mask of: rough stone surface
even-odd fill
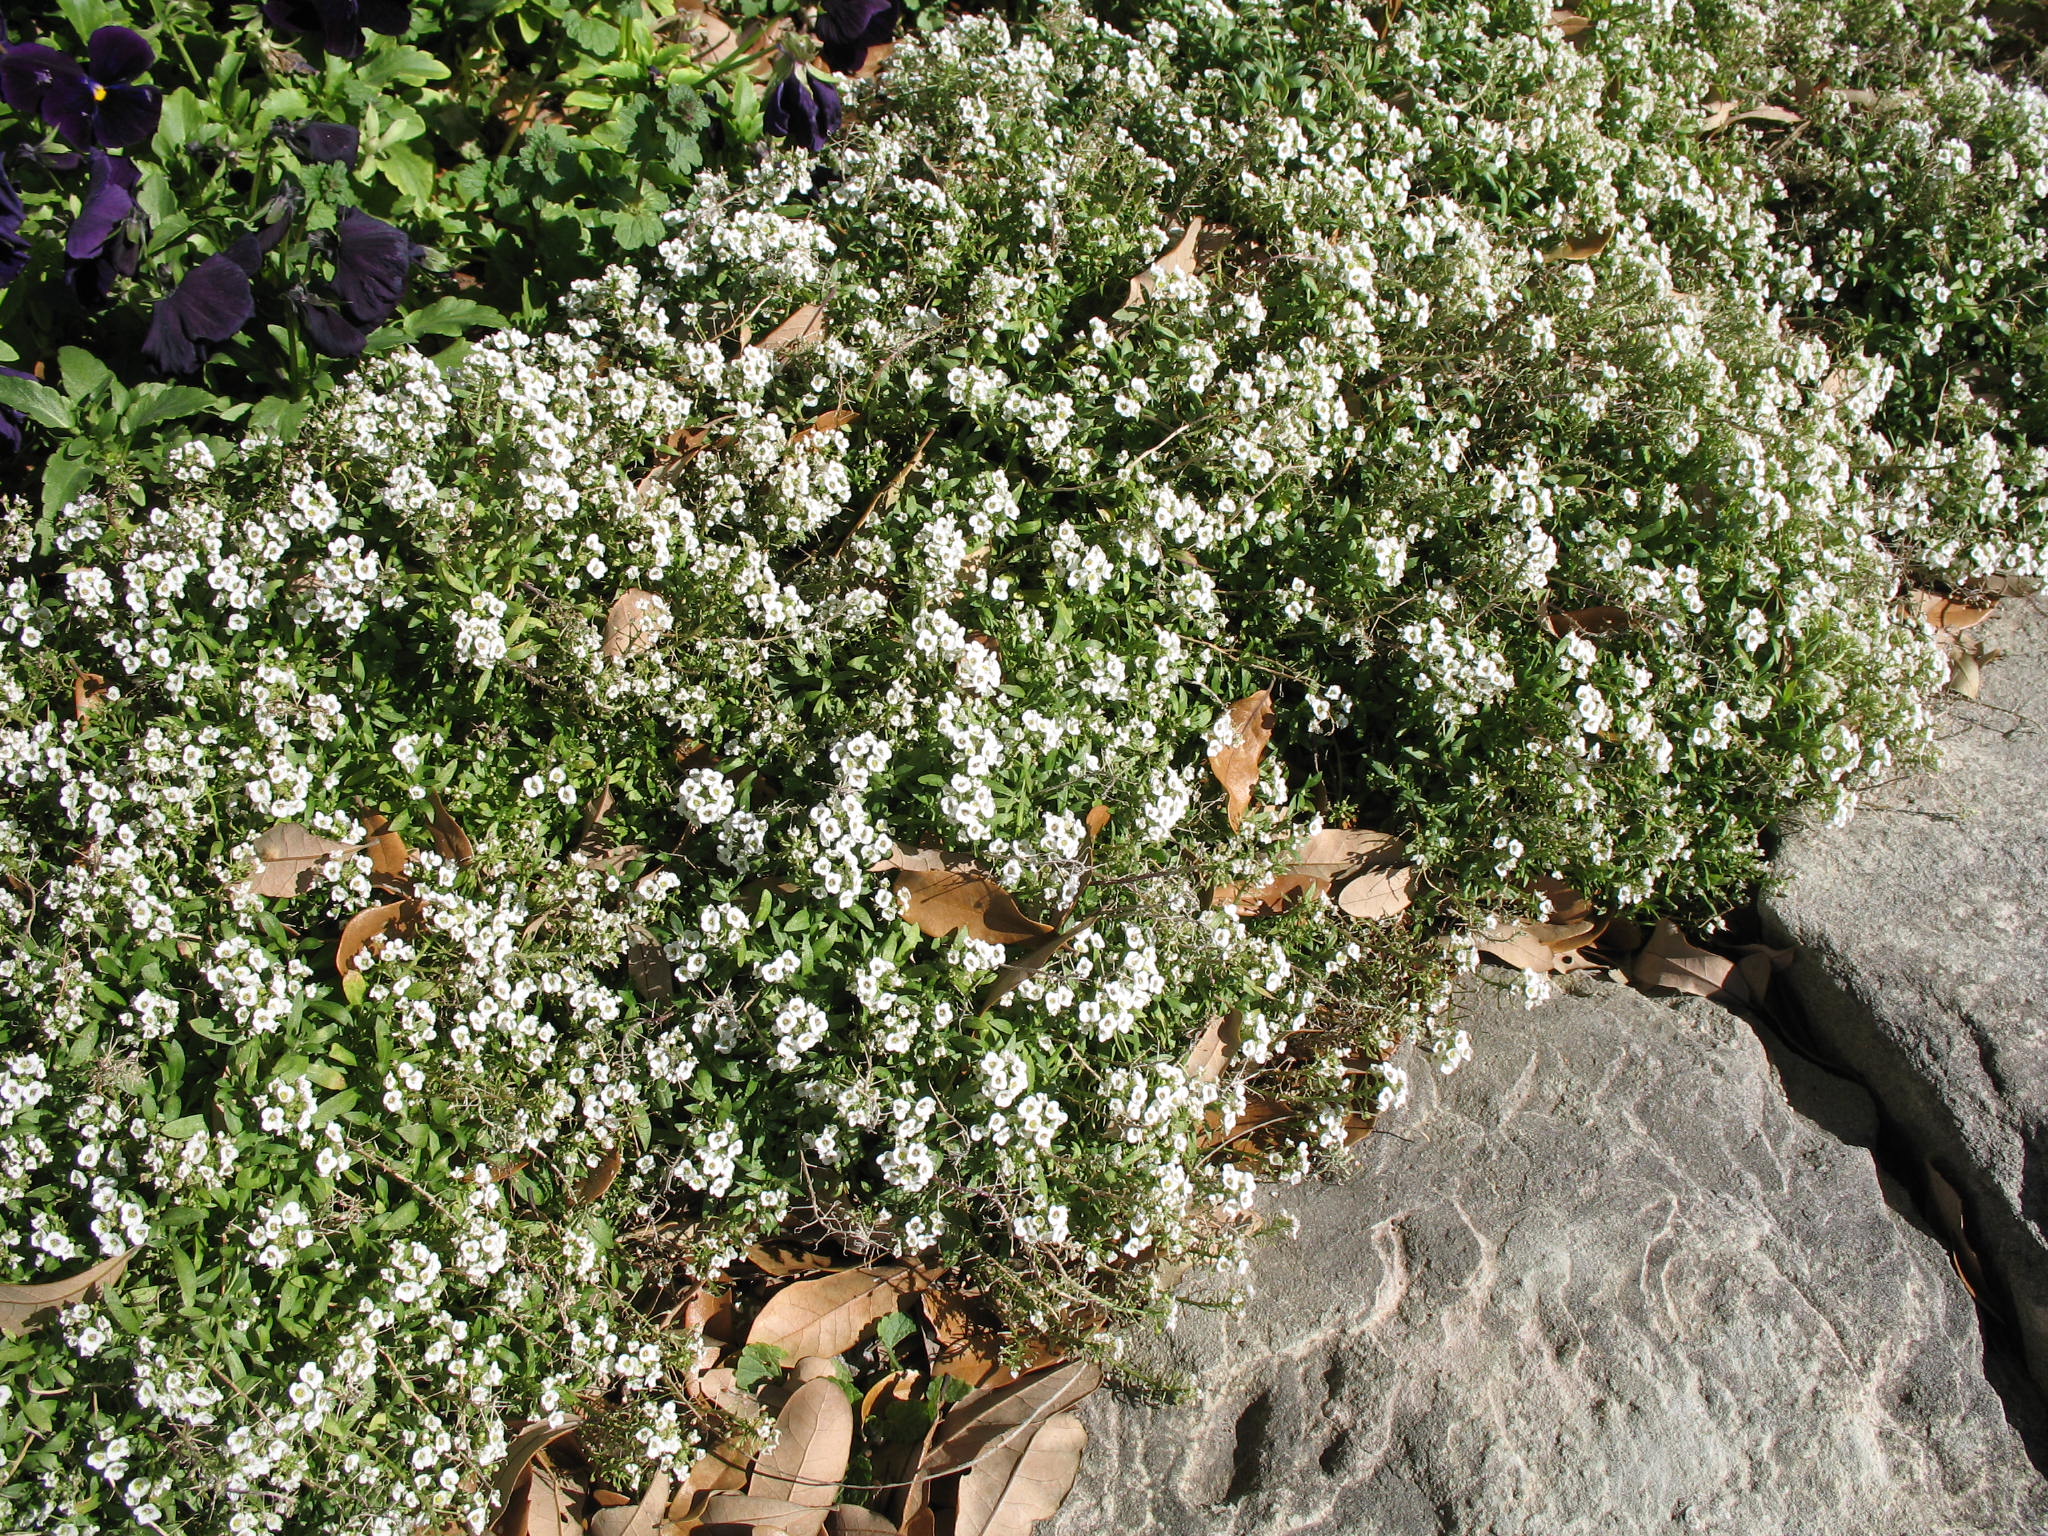
[[[1890,1122],[1963,1196],[1968,1238],[1984,1259],[2018,1324],[2034,1380],[2048,1385],[2048,912],[2048,619],[2038,604],[2011,602],[1973,632],[2007,655],[1984,669],[1981,702],[1952,701],[1945,714],[1942,772],[1879,789],[1846,827],[1810,830],[1788,839],[1779,857],[1785,886],[1766,902],[1766,925],[1803,950],[1789,978],[1815,1038],[1865,1083]]]
[[[1298,1215],[1301,1235],[1260,1252],[1254,1305],[1238,1314],[1186,1309],[1174,1334],[1134,1342],[1133,1359],[1193,1381],[1193,1400],[1162,1407],[1099,1393],[1084,1410],[1093,1434],[1081,1481],[1048,1536],[1424,1536],[1573,1536],[1577,1533],[1727,1532],[1732,1536],[1919,1536],[2042,1530],[2048,1495],[1981,1372],[1976,1313],[1939,1243],[1888,1207],[1869,1155],[1829,1137],[1789,1108],[1753,1032],[1720,1009],[1601,987],[1528,1013],[1489,994],[1470,1010],[1477,1059],[1449,1080],[1418,1069],[1412,1101],[1363,1144],[1355,1177],[1275,1192],[1269,1205]]]

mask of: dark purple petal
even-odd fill
[[[0,287],[5,287],[21,275],[29,263],[31,252],[28,243],[17,234],[0,232]]]
[[[123,229],[116,232],[103,251],[87,260],[66,260],[65,279],[84,308],[93,309],[101,308],[109,301],[120,278],[135,275],[142,249]]]
[[[79,213],[68,232],[65,249],[67,257],[77,261],[97,257],[135,209],[135,189],[139,181],[139,171],[132,162],[97,150],[93,151],[91,178]]]
[[[138,32],[123,26],[104,26],[95,30],[87,44],[87,73],[105,87],[131,81],[151,68],[156,56],[150,44]]]
[[[161,115],[161,92],[154,86],[118,85],[106,88],[104,99],[98,103],[95,132],[97,143],[108,148],[121,148],[143,143],[155,134]]]
[[[266,210],[266,222],[256,231],[254,238],[259,251],[266,254],[276,249],[288,233],[299,206],[300,194],[296,186],[288,184],[285,189],[272,199]]]
[[[26,211],[18,191],[6,173],[4,163],[0,163],[0,235],[13,236],[18,234],[26,219]]]
[[[221,254],[248,277],[254,277],[260,268],[264,251],[254,234],[244,234],[231,243]]]
[[[315,164],[336,163],[354,166],[360,153],[360,132],[355,127],[323,121],[307,121],[294,126],[287,135],[288,142],[304,160]]]
[[[801,68],[771,90],[763,106],[764,129],[769,133],[786,139],[793,144],[817,152],[841,123],[842,103],[836,88]]]
[[[411,22],[409,6],[402,0],[360,0],[359,12],[362,25],[372,31],[391,36],[401,36],[409,29]]]
[[[299,309],[304,331],[315,350],[329,357],[353,357],[360,354],[367,340],[367,330],[354,324],[332,303],[308,295],[300,298]]]
[[[268,0],[262,7],[264,17],[278,29],[295,35],[319,30],[322,25],[320,9],[308,0]]]
[[[228,255],[214,255],[193,268],[174,291],[156,305],[142,349],[149,361],[166,374],[177,375],[195,372],[203,356],[197,344],[224,341],[238,333],[254,318],[255,310],[248,274]]]
[[[40,110],[43,121],[55,128],[66,141],[80,148],[90,147],[94,143],[98,106],[93,87],[83,75],[59,78],[51,82],[42,95]]]
[[[65,54],[44,45],[30,43],[11,46],[0,57],[0,98],[17,111],[31,115],[39,113],[45,92],[56,80],[82,78],[82,66]]]
[[[826,0],[814,29],[821,45],[820,56],[829,68],[843,74],[855,74],[864,66],[869,49],[892,41],[900,15],[900,0]]]
[[[365,327],[379,325],[395,311],[405,291],[408,269],[426,253],[408,234],[353,207],[344,209],[333,233],[336,250],[333,286],[354,322]]]

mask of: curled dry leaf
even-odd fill
[[[1101,1369],[1091,1361],[1068,1361],[1027,1373],[1002,1386],[977,1389],[961,1400],[941,1422],[940,1432],[918,1470],[918,1479],[927,1480],[963,1470],[990,1450],[1013,1441],[1057,1415],[1067,1412],[1100,1387]]]
[[[1614,234],[1610,231],[1582,238],[1568,237],[1542,252],[1545,262],[1589,261],[1601,255],[1611,242]]]
[[[738,1526],[783,1533],[787,1536],[819,1536],[824,1528],[826,1508],[801,1505],[792,1501],[721,1492],[712,1494],[704,1503],[700,1518],[706,1526]]]
[[[104,1259],[76,1275],[53,1281],[29,1284],[0,1283],[0,1332],[10,1337],[22,1337],[40,1322],[43,1313],[82,1301],[94,1288],[104,1286],[119,1278],[136,1249]]]
[[[621,593],[608,608],[602,642],[602,655],[608,659],[628,659],[644,654],[655,646],[670,626],[670,615],[666,602],[655,593],[632,587]]]
[[[745,1489],[750,1455],[733,1442],[725,1441],[715,1446],[696,1461],[672,1498],[669,1509],[670,1518],[680,1519],[701,1494],[716,1492],[737,1492]]]
[[[789,439],[789,445],[793,447],[815,435],[844,429],[861,420],[861,413],[846,409],[832,409],[819,414],[807,425],[796,430]]]
[[[827,1513],[825,1524],[826,1536],[898,1536],[898,1528],[894,1523],[860,1505],[839,1504]]]
[[[1729,121],[1733,123],[1752,122],[1790,127],[1804,121],[1800,113],[1781,106],[1763,104],[1756,107],[1733,114]]]
[[[965,1474],[959,1487],[954,1536],[1031,1536],[1034,1525],[1057,1514],[1077,1478],[1088,1435],[1079,1416],[1063,1411],[988,1453]]]
[[[578,1206],[587,1205],[602,1197],[615,1181],[623,1167],[623,1147],[615,1146],[607,1152],[603,1158],[580,1182],[575,1192],[572,1203]]]
[[[388,880],[402,879],[412,853],[401,836],[391,829],[389,820],[382,813],[371,811],[363,814],[362,819],[368,839],[366,850],[371,858],[373,875]]]
[[[1189,1080],[1213,1083],[1219,1081],[1240,1043],[1241,1014],[1234,1011],[1211,1018],[1192,1048],[1182,1070]]]
[[[748,1421],[757,1421],[765,1417],[765,1408],[758,1398],[738,1387],[734,1370],[728,1366],[702,1370],[693,1384],[701,1397],[736,1418]]]
[[[493,1488],[498,1500],[498,1510],[493,1522],[493,1530],[508,1536],[525,1528],[523,1524],[515,1527],[510,1524],[513,1518],[522,1514],[520,1493],[525,1485],[534,1459],[546,1445],[571,1433],[579,1427],[580,1420],[572,1418],[560,1425],[538,1424],[529,1426],[516,1435],[507,1448],[506,1458],[493,1478]]]
[[[501,1529],[501,1536],[581,1536],[585,1528],[575,1512],[576,1497],[543,1462],[531,1465],[528,1477],[515,1493]]]
[[[780,1348],[787,1358],[842,1355],[859,1344],[882,1318],[895,1311],[903,1297],[918,1286],[914,1273],[903,1268],[875,1266],[836,1272],[814,1280],[798,1281],[776,1292],[757,1315],[746,1342]]]
[[[802,306],[776,327],[750,345],[778,354],[789,353],[822,340],[826,330],[826,315],[823,306],[814,303]]]
[[[635,926],[630,932],[625,951],[625,958],[629,981],[641,1002],[651,1008],[662,1007],[673,1001],[676,994],[674,969],[663,948],[646,929]]]
[[[1697,130],[1703,134],[1711,134],[1726,127],[1736,109],[1736,103],[1716,99],[1705,103],[1702,109],[1704,116]]]
[[[1261,761],[1269,743],[1275,722],[1270,690],[1264,689],[1229,706],[1229,716],[1235,739],[1234,744],[1211,752],[1208,759],[1213,772],[1226,793],[1229,824],[1234,829],[1239,827],[1251,803],[1258,779]]]
[[[1124,307],[1132,310],[1143,305],[1157,286],[1159,276],[1170,272],[1191,275],[1197,270],[1199,244],[1204,221],[1198,216],[1191,218],[1181,238],[1144,271],[1131,279]]]
[[[1012,896],[971,860],[933,850],[899,850],[895,856],[874,866],[875,871],[893,870],[895,887],[904,901],[902,916],[930,937],[943,937],[964,926],[975,939],[988,943],[1015,944],[1041,940],[1054,932],[1051,926],[1025,917]]]
[[[431,830],[437,853],[442,857],[458,865],[466,865],[474,859],[474,847],[467,833],[449,810],[439,792],[430,792],[429,802],[432,809]]]
[[[1589,918],[1563,923],[1516,921],[1496,926],[1481,937],[1476,947],[1482,952],[1520,969],[1545,974],[1558,970],[1562,957],[1574,954],[1597,939],[1601,925]]]
[[[107,686],[105,678],[98,673],[82,672],[74,680],[73,701],[75,719],[81,722],[87,720],[92,713],[106,703]]]
[[[1950,674],[1947,686],[1948,691],[1967,699],[1975,700],[1980,696],[1982,685],[1982,664],[1975,655],[1959,649],[1950,659]]]
[[[602,1509],[590,1522],[590,1536],[661,1536],[671,1495],[672,1479],[666,1471],[658,1471],[638,1503]]]
[[[1409,890],[1414,871],[1411,866],[1366,870],[1335,889],[1338,908],[1351,917],[1370,920],[1382,920],[1397,915],[1411,905]]]
[[[778,1416],[774,1445],[756,1460],[747,1490],[750,1496],[823,1509],[835,1504],[848,1467],[854,1432],[854,1410],[835,1375],[821,1375],[804,1382],[788,1399]]]
[[[1090,841],[1096,840],[1107,826],[1113,814],[1109,806],[1099,803],[1090,810],[1085,819],[1085,824]]]
[[[1592,26],[1591,20],[1572,11],[1560,8],[1551,10],[1548,24],[1566,38],[1575,38],[1584,33]]]
[[[1622,632],[1635,627],[1635,619],[1628,609],[1611,606],[1595,606],[1573,610],[1557,610],[1546,613],[1541,622],[1549,633],[1560,638],[1572,634],[1596,636]]]
[[[603,853],[605,837],[601,825],[616,803],[615,792],[610,784],[605,784],[595,798],[586,802],[580,818],[578,833],[571,850],[572,859],[587,864]]]
[[[999,967],[993,980],[980,1001],[979,1012],[986,1013],[1004,999],[1022,982],[1038,972],[1062,949],[1081,933],[1094,926],[1099,919],[1099,914],[1061,932],[1052,934],[1014,960]]]
[[[305,893],[321,880],[324,863],[332,854],[349,851],[350,845],[315,834],[295,822],[276,823],[259,836],[253,848],[259,865],[246,882],[247,888],[265,897],[287,897]]]
[[[1735,960],[1700,948],[1689,942],[1669,918],[1660,921],[1630,968],[1630,980],[1640,988],[1663,988],[1745,1005],[1754,1001],[1739,974]]]
[[[1404,843],[1392,834],[1365,829],[1329,829],[1312,836],[1297,848],[1293,865],[1265,886],[1241,895],[1227,889],[1215,893],[1217,905],[1234,901],[1240,916],[1273,915],[1285,910],[1311,890],[1327,892],[1333,882],[1370,870],[1398,863],[1405,853]]]
[[[1913,599],[1919,610],[1938,631],[1951,635],[1980,623],[1994,612],[1996,605],[1978,606],[1962,603],[1952,598],[1916,589]]]
[[[357,914],[344,927],[337,946],[336,965],[337,974],[344,978],[356,972],[358,958],[366,949],[374,957],[380,952],[386,935],[395,929],[402,938],[413,931],[424,910],[420,900],[408,898],[371,908]]]
[[[747,1261],[767,1274],[779,1278],[833,1271],[844,1267],[829,1257],[803,1248],[794,1242],[772,1240],[750,1248],[745,1255]]]

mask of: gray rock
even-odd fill
[[[1172,1335],[1132,1341],[1135,1363],[1191,1381],[1192,1400],[1159,1407],[1102,1392],[1084,1408],[1093,1435],[1080,1483],[1048,1536],[1436,1536],[1575,1536],[1579,1533],[1724,1532],[1732,1536],[1917,1536],[2042,1530],[2048,1494],[1980,1371],[1976,1312],[1940,1245],[1887,1206],[1871,1160],[1790,1111],[1753,1032],[1716,1007],[1600,986],[1528,1013],[1487,989],[1469,1011],[1477,1059],[1449,1080],[1418,1068],[1412,1101],[1363,1144],[1355,1177],[1274,1191],[1268,1206],[1298,1215],[1301,1235],[1260,1251],[1253,1303],[1240,1314],[1186,1309]]]
[[[1766,927],[1803,951],[1789,978],[1815,1039],[1863,1081],[1899,1135],[1961,1193],[1967,1238],[1994,1276],[1995,1305],[2014,1314],[2036,1383],[2048,1384],[2048,981],[2048,734],[2037,722],[2048,721],[2048,617],[2034,604],[2012,603],[1973,632],[2008,654],[1985,669],[1981,704],[1952,700],[1944,717],[1943,772],[1880,789],[1848,826],[1802,831],[1781,849],[1782,889],[1766,903]]]

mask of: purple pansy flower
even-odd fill
[[[825,0],[813,29],[820,43],[819,57],[835,72],[850,75],[858,73],[865,64],[869,50],[891,42],[901,13],[900,0]]]
[[[356,58],[364,51],[364,29],[394,36],[402,35],[410,26],[410,11],[404,0],[267,0],[263,7],[264,17],[281,30],[296,34],[317,34],[327,52],[341,58]]]
[[[360,153],[360,131],[354,127],[325,121],[302,121],[291,125],[282,133],[285,140],[304,161],[317,164],[336,163],[354,166]]]
[[[89,308],[102,306],[110,296],[117,279],[134,273],[140,252],[127,227],[135,211],[139,172],[132,162],[95,149],[92,155],[91,178],[79,213],[66,237],[66,277],[81,302]]]
[[[42,44],[13,44],[0,57],[0,97],[21,113],[37,114],[66,140],[79,148],[120,148],[143,142],[155,132],[161,113],[161,93],[156,87],[131,83],[155,62],[154,50],[140,34],[125,26],[99,27],[88,40],[85,64]]]
[[[208,257],[188,272],[176,289],[156,304],[142,347],[145,357],[164,375],[185,375],[196,371],[205,356],[201,345],[222,342],[239,333],[254,318],[255,310],[248,269],[238,257],[247,259],[250,253],[239,250]]]
[[[836,87],[800,66],[770,91],[763,105],[763,121],[766,132],[813,151],[821,150],[827,138],[840,127],[842,102]]]
[[[7,175],[4,166],[0,164],[0,286],[5,286],[18,277],[28,264],[30,248],[20,233],[26,219],[26,211],[18,192]]]
[[[359,356],[367,341],[370,329],[354,323],[334,300],[314,294],[301,287],[293,290],[289,296],[298,312],[307,338],[315,350],[326,356],[341,358]]]
[[[409,269],[427,253],[407,233],[354,207],[343,208],[333,234],[335,268],[332,285],[353,323],[365,327],[380,325],[394,313],[404,295]]]

